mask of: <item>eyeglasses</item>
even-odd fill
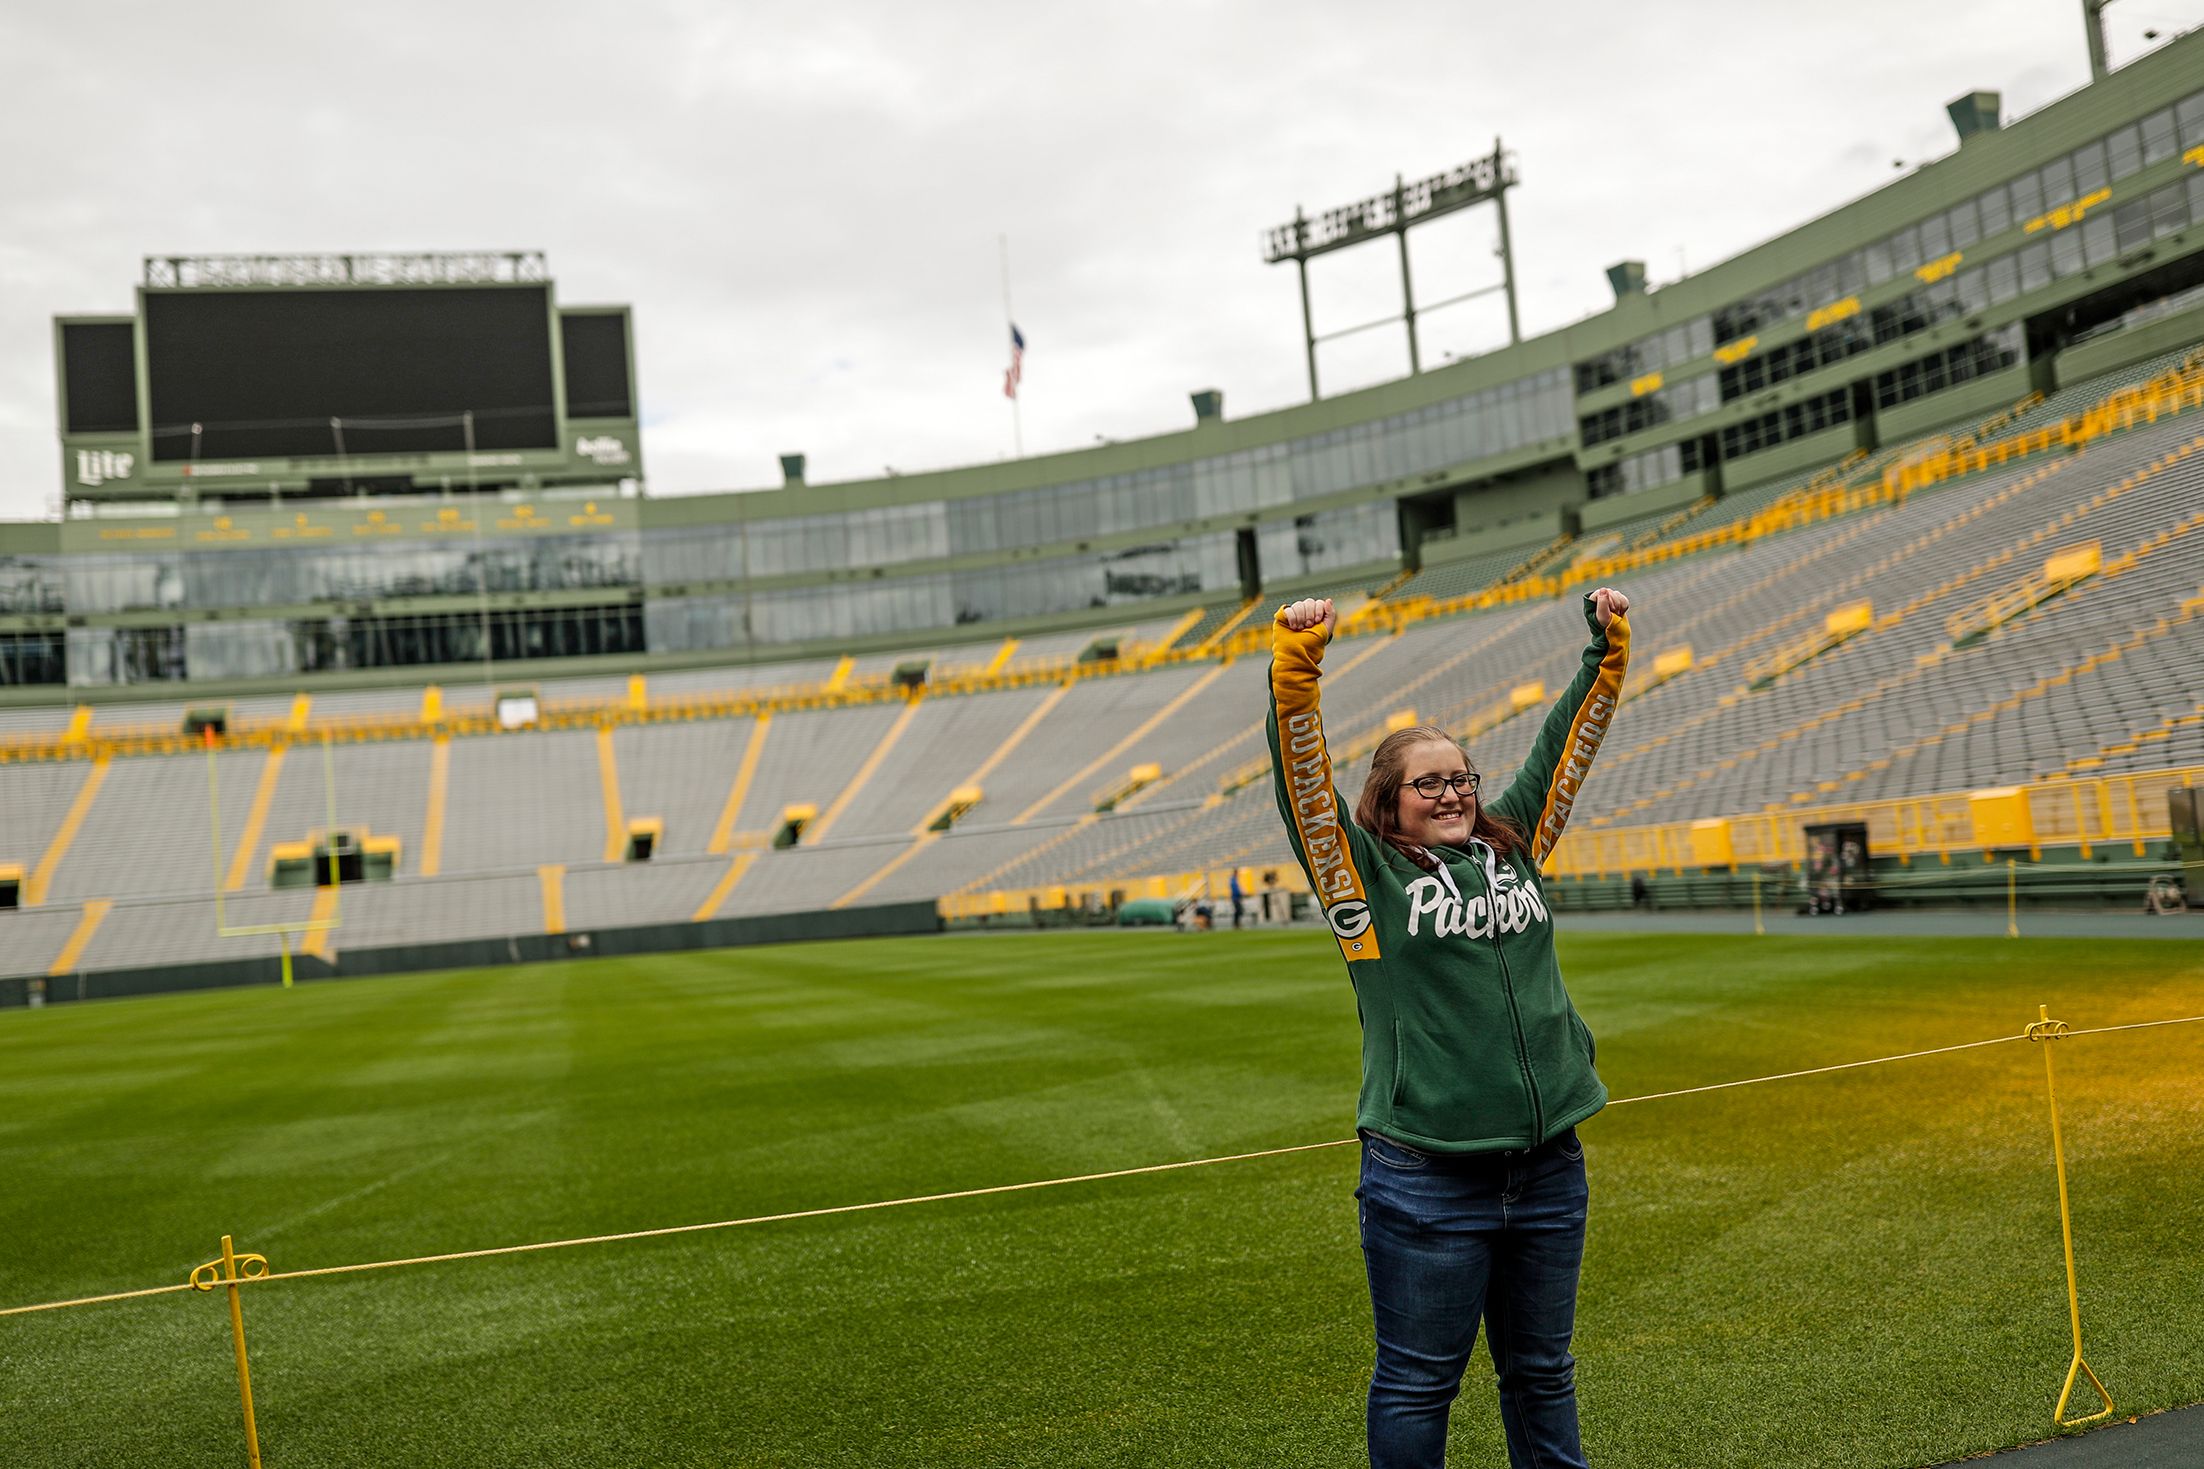
[[[1429,775],[1407,783],[1425,799],[1436,801],[1444,790],[1450,789],[1459,796],[1475,795],[1481,786],[1481,775],[1474,772],[1462,772],[1449,776]]]

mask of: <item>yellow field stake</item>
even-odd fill
[[[222,1236],[222,1258],[196,1268],[189,1277],[189,1284],[195,1289],[207,1291],[222,1283],[227,1291],[247,1449],[250,1469],[262,1469],[258,1442],[247,1351],[243,1331],[239,1281],[265,1277],[269,1273],[268,1262],[263,1255],[234,1253],[231,1236]]]
[[[2017,926],[2017,869],[2015,859],[2008,858],[2008,937],[2019,937]]]
[[[2054,1410],[2054,1424],[2063,1427],[2079,1426],[2112,1416],[2115,1410],[2108,1391],[2084,1358],[2062,1135],[2055,1093],[2051,1049],[2045,1044],[2046,1079],[2057,1177],[2074,1355]],[[2099,1413],[2071,1420],[2063,1416],[2070,1396],[2080,1375],[2085,1374],[2105,1405]],[[2049,1019],[2047,1006],[2039,1006],[2039,1020],[2028,1024],[2024,1032],[2031,1042],[2049,1042],[2068,1035],[2067,1023]]]

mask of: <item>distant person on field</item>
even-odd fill
[[[1232,925],[1235,930],[1242,928],[1243,908],[1245,893],[1238,870],[1233,869],[1230,879],[1230,898],[1232,909]]]
[[[1594,1042],[1563,987],[1538,868],[1557,842],[1618,704],[1629,649],[1628,597],[1605,587],[1582,599],[1592,639],[1569,687],[1553,707],[1509,787],[1488,804],[1460,745],[1434,725],[1399,730],[1382,740],[1351,818],[1338,798],[1319,705],[1320,664],[1337,622],[1330,600],[1302,600],[1279,610],[1274,621],[1269,736],[1277,798],[1293,846],[1346,960],[1364,1031],[1359,1105],[1361,1234],[1375,1318],[1376,1359],[1366,1413],[1372,1469],[1436,1469],[1444,1463],[1448,1413],[1483,1321],[1513,1469],[1582,1469],[1570,1345],[1589,1197],[1577,1125],[1603,1107],[1609,1095],[1594,1070]]]

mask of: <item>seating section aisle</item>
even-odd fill
[[[1637,660],[1626,704],[1577,809],[1580,824],[1625,824],[1757,811],[1831,796],[1865,799],[2038,779],[2117,743],[2107,762],[2138,770],[2173,764],[2204,742],[2194,678],[2183,681],[2185,630],[2200,625],[2199,488],[2204,482],[2204,439],[2179,420],[2093,445],[2081,453],[1971,478],[1891,506],[1632,576]],[[1504,789],[1554,695],[1576,668],[1583,634],[1573,598],[1412,627],[1395,639],[1420,672],[1348,702],[1327,685],[1328,725],[1336,748],[1398,707],[1461,732],[1495,720],[1468,748],[1493,789]],[[1258,781],[1216,807],[1117,833],[1098,828],[989,878],[1006,888],[1291,862],[1266,784]],[[1946,616],[2080,540],[2102,540],[2106,569],[1969,648],[1949,649]],[[1875,608],[1872,628],[1754,692],[1739,672],[1751,660],[1817,627],[1834,608],[1864,598]],[[1683,644],[1695,648],[1690,671],[1652,685],[1656,655]],[[1540,702],[1510,716],[1507,691],[1526,682],[1544,685]],[[1356,799],[1362,768],[1340,771],[1343,798]],[[1348,640],[1328,658],[1335,667],[1357,647]],[[2163,726],[2163,740],[2133,739]]]
[[[758,722],[745,718],[619,728],[613,737],[625,816],[631,820],[656,816],[663,824],[658,850],[662,855],[701,856],[710,849],[720,818]]]
[[[440,736],[426,726],[328,745],[339,825],[398,841],[396,878],[345,887],[338,933],[306,942],[323,951],[555,932],[1121,880],[1291,863],[1266,776],[1263,655],[1071,667],[1092,631],[955,650],[940,665],[975,670],[1045,653],[1064,662],[982,692],[898,694],[879,680],[922,655],[872,654],[846,665],[872,691],[838,704],[790,698],[762,717],[742,707],[638,717],[624,677],[545,684],[546,703],[592,697],[608,712],[599,725]],[[1636,655],[1623,706],[1576,809],[1583,830],[2204,763],[2204,688],[2194,674],[2204,600],[2204,416],[2180,414],[1749,540],[1643,565],[1615,578],[1633,594]],[[209,758],[196,751],[0,762],[0,866],[22,869],[21,909],[0,912],[0,975],[53,974],[272,955],[282,940],[215,933],[214,891],[230,924],[300,923],[329,904],[318,892],[270,890],[270,851],[330,824],[319,720],[418,717],[422,689],[235,700],[231,716],[296,732],[218,750],[219,852],[210,814]],[[1495,792],[1510,780],[1551,702],[1579,667],[1585,636],[1577,589],[1343,637],[1326,655],[1326,722],[1351,806],[1377,736],[1408,717],[1455,731]],[[52,738],[69,728],[177,727],[186,704],[6,710],[0,736]],[[654,675],[651,698],[823,684],[841,664],[817,662]],[[1677,518],[1649,515],[1602,540],[1603,555],[1738,520],[1814,479],[1802,475]],[[1484,587],[1524,563],[1522,550],[1429,570],[1400,584],[1399,601]],[[1174,657],[1232,621],[1242,604],[1222,599],[1202,613],[1133,627],[1151,647],[1177,628]],[[2149,374],[2138,368],[2026,410],[2015,422],[2038,426]],[[664,826],[648,862],[624,862],[627,822],[647,815]],[[2095,548],[2094,568],[2046,581],[2045,561],[2072,548]],[[818,813],[794,846],[768,846],[790,805]],[[1904,450],[1846,466],[1844,483],[1873,482]],[[479,685],[443,695],[448,712],[485,707]],[[1264,603],[1236,625],[1261,633]]]

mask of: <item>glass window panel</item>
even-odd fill
[[[1839,298],[1841,294],[1837,287],[1837,274],[1834,262],[1817,268],[1803,276],[1802,303],[1801,309],[1807,309]]]
[[[1865,288],[1866,282],[1862,251],[1854,251],[1841,258],[1836,264],[1836,275],[1835,294],[1840,297],[1856,294]]]
[[[64,593],[65,579],[58,563],[44,558],[0,557],[0,613],[19,614],[65,611],[67,606]]]
[[[2050,260],[2050,247],[2048,242],[2038,241],[2019,252],[2020,281],[2023,293],[2034,291],[2049,283],[2052,279]]]
[[[2204,143],[2204,92],[2199,92],[2180,102],[2175,109],[2178,121],[2179,145],[2184,150]]]
[[[1979,311],[1989,304],[1988,290],[1985,273],[1981,268],[1962,272],[1955,281],[1960,306],[1963,312]]]
[[[2109,180],[2104,147],[2101,142],[2093,142],[2075,151],[2071,156],[2077,197],[2085,196],[2103,187]]]
[[[2055,277],[2063,278],[2078,272],[2083,268],[2082,231],[2070,228],[2056,233],[2050,242],[2051,269]]]
[[[1891,237],[1890,241],[1892,261],[1896,273],[1907,273],[1918,267],[1922,262],[1918,228],[1909,228]]]
[[[2140,129],[2134,124],[2112,133],[2106,141],[2110,177],[2115,180],[2123,179],[2142,168]]]
[[[1350,439],[1347,456],[1349,484],[1368,484],[1384,477],[1381,466],[1376,462],[1371,443],[1363,436],[1357,435]]]
[[[2044,208],[2041,177],[2033,172],[2013,180],[2009,187],[2012,224],[2023,225],[2041,214]]]
[[[2204,170],[2190,175],[2186,183],[2186,190],[2188,198],[2188,213],[2191,220],[2204,221]]]
[[[1867,278],[1870,284],[1879,284],[1891,277],[1894,272],[1891,255],[1891,241],[1885,240],[1868,246],[1863,253]]]
[[[2078,233],[2082,238],[2082,253],[2084,265],[2102,264],[2114,258],[2118,252],[2117,237],[2114,216],[2102,213],[2092,213],[2078,229],[2062,232],[2069,235]]]
[[[1979,237],[1978,220],[1975,204],[1970,199],[1950,211],[1947,220],[1951,241],[1954,248],[1961,248],[1972,243]]]
[[[1947,222],[1941,215],[1924,221],[1917,227],[1920,240],[1921,262],[1926,263],[1938,260],[1950,253],[1951,243]]]
[[[194,623],[185,627],[185,661],[192,680],[280,676],[298,672],[297,648],[287,625],[272,620],[229,623]]]
[[[2010,300],[2020,293],[2018,256],[2008,255],[1992,261],[1985,269],[1989,299],[1994,304]]]
[[[2113,216],[2113,224],[2117,239],[2117,248],[2125,252],[2151,240],[2152,199],[2146,198],[2120,206]]]
[[[2145,118],[2140,125],[2143,145],[2143,162],[2146,167],[2172,157],[2180,150],[2176,140],[2176,122],[2174,110],[2169,108]]]
[[[2012,222],[2012,207],[2008,192],[2003,186],[1982,194],[1976,202],[1982,236],[1986,237],[1994,235],[2009,227]]]
[[[2152,232],[2154,237],[2160,237],[2177,232],[2187,226],[2189,214],[2183,186],[2175,183],[2156,191],[2150,196],[2153,221]],[[2204,181],[2204,174],[2198,177]]]
[[[2070,159],[2061,158],[2044,165],[2038,174],[2044,208],[2054,208],[2075,198],[2072,163]]]

